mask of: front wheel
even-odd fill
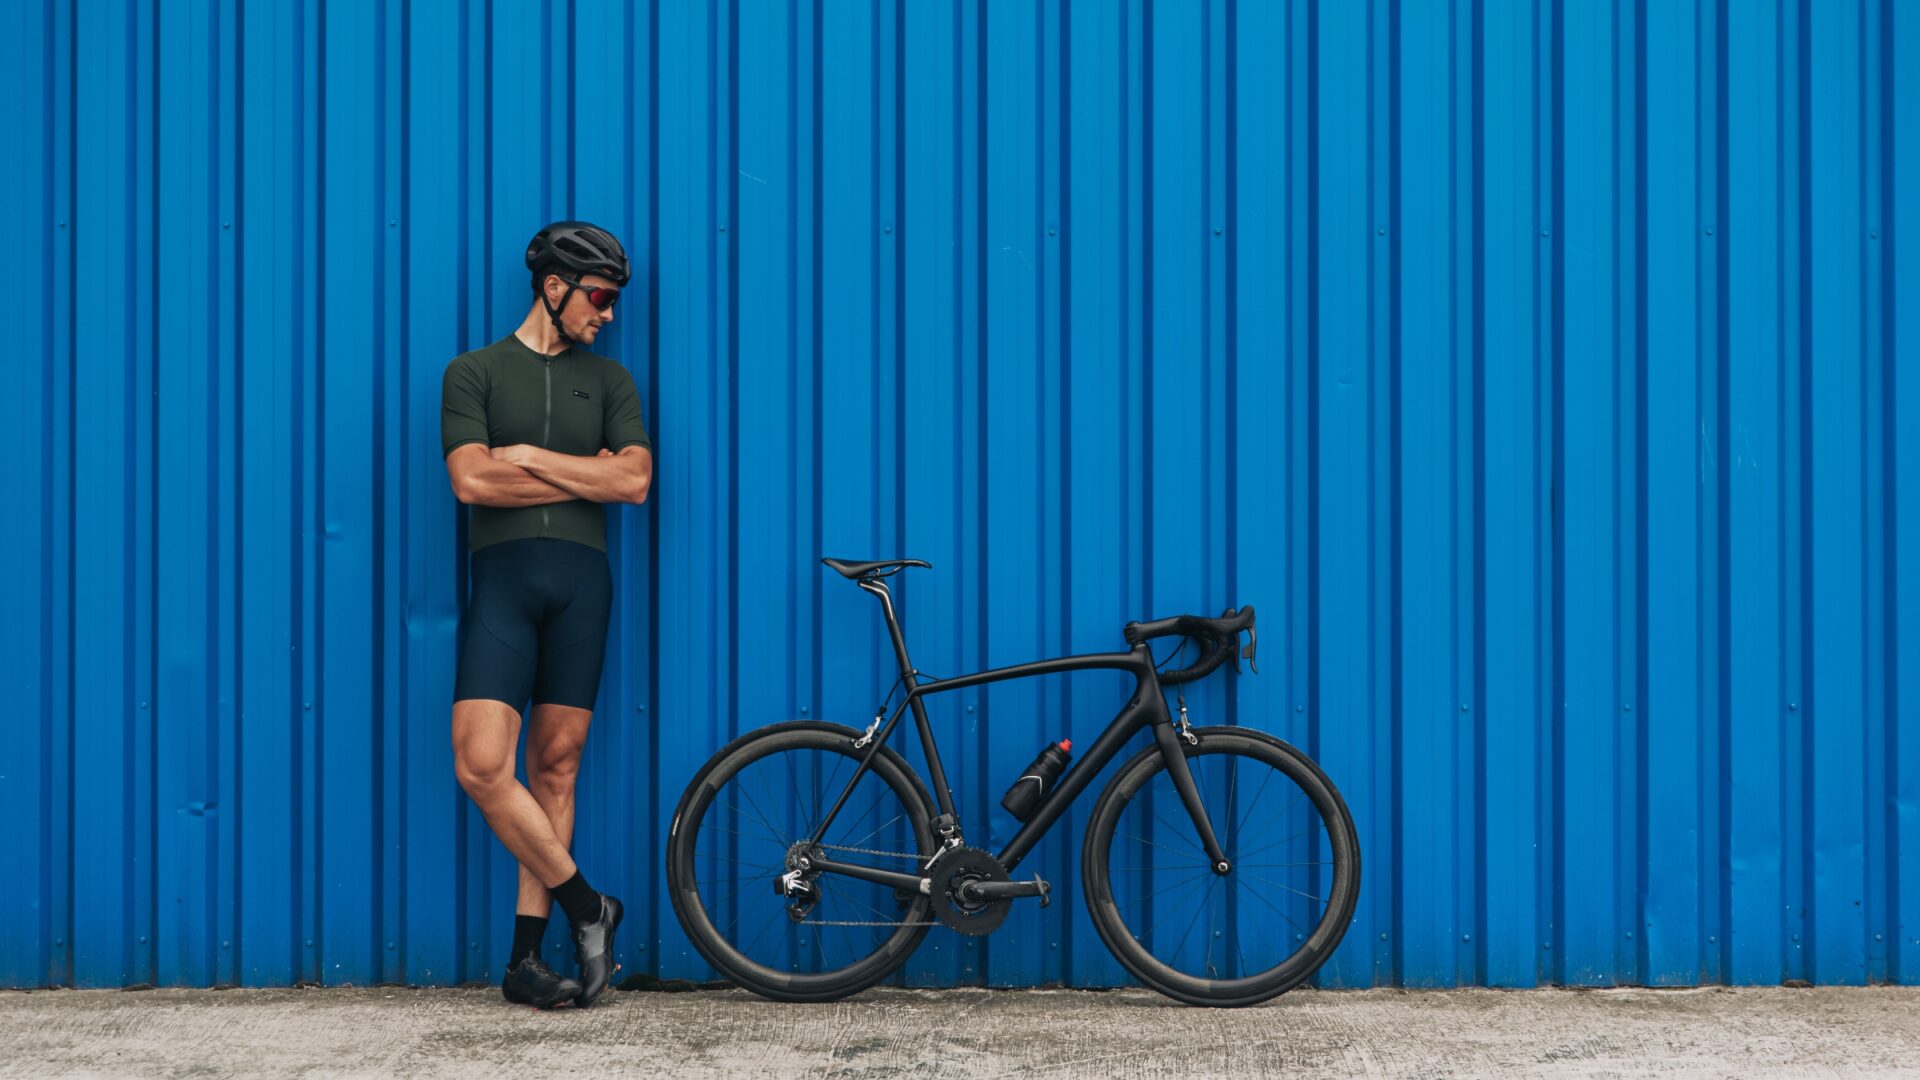
[[[1209,818],[1231,867],[1225,875],[1214,872],[1157,745],[1138,754],[1118,771],[1091,813],[1083,854],[1084,891],[1093,922],[1110,951],[1139,981],[1175,999],[1198,1005],[1245,1006],[1268,1000],[1306,981],[1331,955],[1351,921],[1358,894],[1361,855],[1352,818],[1334,785],[1309,757],[1277,738],[1241,727],[1195,728],[1196,743],[1180,742]]]

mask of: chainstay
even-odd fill
[[[938,920],[920,921],[839,920],[803,920],[800,925],[823,926],[873,927],[896,926],[935,926]],[[897,852],[842,845],[823,844],[819,847],[830,850],[886,857],[910,859],[917,862],[921,858],[918,854]]]

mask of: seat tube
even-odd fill
[[[934,792],[942,816],[949,822],[957,822],[957,815],[922,699],[912,694],[918,683],[910,661],[902,630],[886,583],[875,580],[862,580],[858,586],[879,599],[895,651],[903,685],[909,695],[908,702],[919,730]]]

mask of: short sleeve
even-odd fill
[[[470,354],[462,354],[449,363],[444,373],[441,421],[443,456],[459,446],[471,443],[487,444],[490,438],[486,413],[486,391],[484,374]]]
[[[643,420],[642,409],[631,374],[623,365],[609,361],[606,393],[602,396],[605,402],[604,429],[606,448],[615,453],[630,445],[640,445],[652,451],[652,444]]]

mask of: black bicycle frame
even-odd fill
[[[943,839],[958,832],[957,815],[922,699],[928,695],[996,682],[1081,670],[1114,669],[1132,673],[1136,680],[1133,696],[1080,760],[1071,766],[1059,784],[1041,800],[1028,820],[995,857],[1008,871],[1012,870],[1137,731],[1150,726],[1176,788],[1199,833],[1203,848],[1217,874],[1231,869],[1204,808],[1164,699],[1149,646],[1144,642],[1123,653],[1079,655],[1020,664],[921,683],[910,662],[903,635],[885,583],[874,579],[862,579],[858,586],[880,599],[907,693],[877,733],[869,728],[866,753],[852,778],[809,840],[809,850],[819,851],[822,838],[906,710],[911,707],[918,726],[940,812],[935,824]],[[811,867],[913,891],[923,891],[927,879],[814,856]]]

